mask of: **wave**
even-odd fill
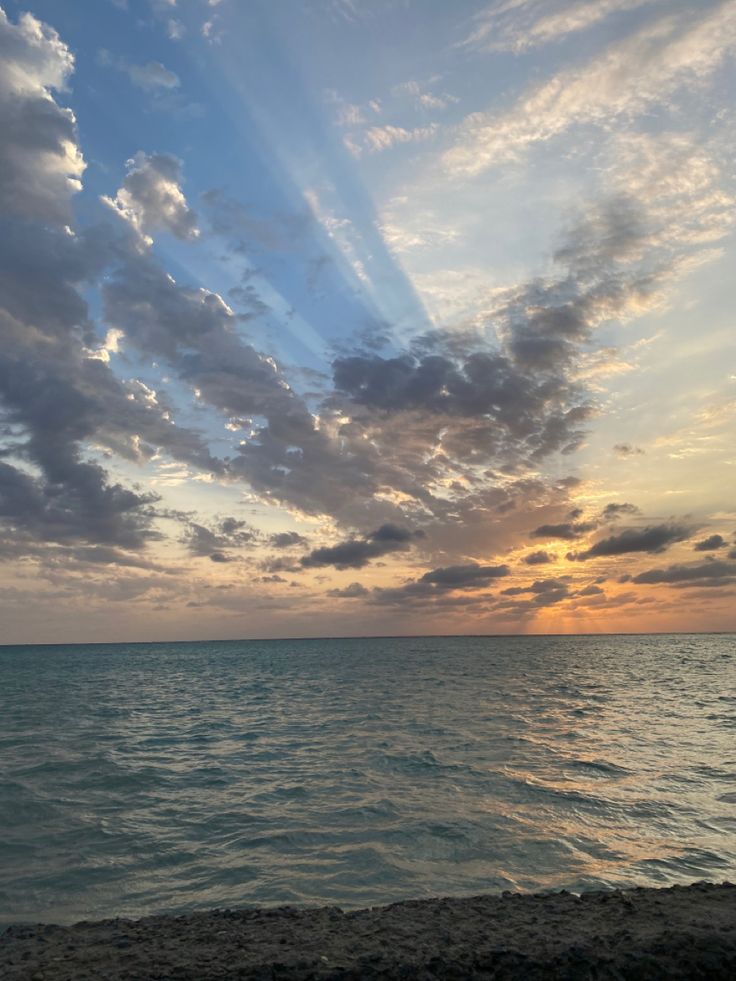
[[[732,637],[692,638],[674,650],[672,638],[496,638],[173,645],[70,649],[49,657],[40,650],[0,657],[6,683],[0,692],[0,905],[7,917],[60,920],[243,903],[315,902],[363,905],[431,894],[470,893],[509,888],[541,890],[680,881],[736,874],[736,774],[733,748],[734,696],[723,692],[724,658],[732,658]]]

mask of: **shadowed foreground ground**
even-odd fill
[[[736,885],[697,884],[686,887],[589,893],[580,898],[568,893],[540,896],[510,894],[459,899],[418,900],[346,913],[337,908],[301,909],[296,908],[219,910],[176,917],[151,917],[136,921],[121,919],[82,923],[69,927],[47,926],[10,927],[0,938],[0,976],[6,981],[77,981],[81,979],[260,979],[466,979],[470,978],[563,979],[736,978]]]

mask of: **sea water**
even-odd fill
[[[647,636],[354,639],[0,648],[0,918],[4,922],[53,921],[252,904],[336,904],[348,908],[432,895],[465,895],[506,890],[573,890],[736,878],[736,636]]]

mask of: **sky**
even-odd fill
[[[95,4],[0,0],[0,643],[37,643],[307,636],[736,630],[736,168],[736,0],[96,0]]]

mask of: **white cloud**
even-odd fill
[[[407,97],[413,101],[417,108],[428,110],[433,109],[439,110],[447,108],[451,104],[459,102],[456,97],[446,93],[439,94],[429,91],[428,86],[440,80],[440,76],[436,76],[422,83],[414,79],[395,85],[392,90],[392,94],[397,98]]]
[[[107,67],[111,67],[128,75],[131,82],[141,89],[152,92],[157,92],[176,89],[180,84],[180,79],[176,74],[168,69],[160,62],[152,61],[142,64],[131,62],[126,58],[121,56],[115,56],[103,48],[98,54],[97,58],[98,64]]]
[[[365,117],[360,106],[350,103],[346,103],[338,109],[337,122],[339,126],[355,126],[365,123]]]
[[[421,107],[427,109],[437,109],[439,110],[447,108],[450,104],[460,101],[456,97],[446,94],[439,96],[429,93],[424,93],[419,95],[418,102]]]
[[[196,214],[189,208],[180,186],[181,176],[181,164],[176,158],[165,154],[146,155],[140,151],[133,159],[128,161],[128,172],[114,199],[106,196],[101,199],[150,243],[149,231],[166,230],[181,240],[194,239],[199,236]]]
[[[623,134],[613,141],[614,162],[609,170],[612,184],[624,194],[635,197],[645,209],[652,226],[652,241],[656,243],[698,248],[712,245],[730,232],[736,222],[736,197],[725,188],[723,168],[715,156],[715,149],[701,143],[696,135],[666,132],[658,135],[640,134]]]
[[[657,104],[666,102],[678,88],[687,84],[694,86],[705,80],[736,46],[736,4],[731,0],[724,0],[703,16],[700,10],[688,17],[666,16],[642,28],[635,34],[613,45],[583,66],[565,70],[528,92],[508,111],[500,114],[478,113],[467,116],[455,145],[444,155],[444,164],[452,173],[474,175],[497,163],[515,159],[532,145],[551,139],[577,123],[606,125],[615,119],[637,115]]]
[[[9,212],[67,224],[69,217],[69,197],[81,189],[81,178],[86,166],[77,142],[76,122],[72,110],[57,105],[50,90],[62,90],[74,66],[74,57],[55,30],[28,13],[21,15],[16,25],[11,23],[0,7],[0,133],[0,206]]]
[[[134,64],[128,64],[126,70],[133,83],[139,87],[147,90],[166,89],[172,89],[180,86],[180,81],[177,75],[159,62],[152,61],[142,65]]]
[[[551,42],[557,41],[572,33],[588,29],[612,15],[644,6],[663,2],[661,0],[575,0],[571,3],[556,3],[552,0],[507,0],[501,3],[495,3],[473,17],[474,26],[467,38],[462,41],[460,46],[489,51],[504,50],[519,52]]]
[[[416,142],[428,139],[435,135],[440,127],[434,123],[427,126],[408,129],[398,126],[390,125],[371,127],[364,133],[364,143],[371,152],[380,152],[400,143]]]
[[[170,40],[179,40],[185,35],[185,28],[182,22],[174,18],[170,18],[167,24],[167,34]]]

